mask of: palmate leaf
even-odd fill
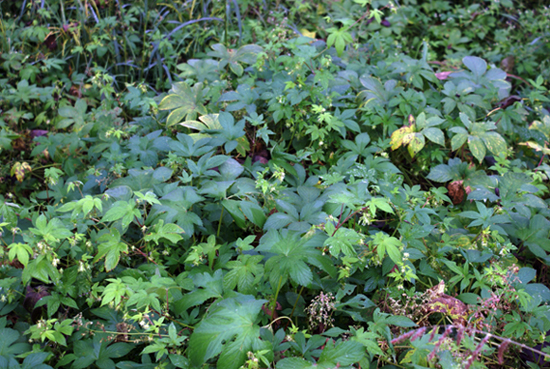
[[[416,119],[411,115],[409,115],[408,120],[409,124],[398,129],[392,133],[390,143],[392,150],[395,150],[402,145],[407,147],[409,154],[413,157],[424,148],[426,142],[426,138],[433,142],[443,146],[445,145],[443,132],[438,128],[434,127],[445,121],[438,117],[431,117],[427,119],[425,113],[421,112]]]
[[[94,263],[96,262],[105,256],[105,269],[109,271],[115,268],[118,264],[122,253],[128,253],[128,245],[125,243],[120,241],[121,236],[118,230],[114,227],[109,231],[111,232],[103,234],[97,241],[101,242],[98,247],[98,253],[94,259]]]
[[[238,285],[238,291],[245,294],[254,292],[253,286],[258,283],[263,275],[264,267],[260,263],[264,257],[261,255],[240,255],[238,261],[231,261],[227,263],[227,267],[231,269],[224,277],[223,281],[224,289],[227,290],[232,290]]]
[[[180,124],[185,127],[199,131],[199,133],[193,133],[189,135],[193,140],[197,141],[204,138],[211,137],[217,138],[221,140],[227,153],[229,153],[236,148],[239,153],[244,156],[250,149],[250,145],[245,136],[244,128],[245,124],[244,120],[236,122],[231,114],[226,112],[221,112],[218,114],[210,114],[199,117],[199,121],[191,120],[186,121]]]
[[[164,97],[159,106],[159,110],[172,110],[167,119],[166,125],[169,127],[177,124],[184,120],[190,120],[195,119],[198,113],[202,115],[207,114],[207,111],[203,104],[203,83],[198,83],[191,87],[184,82],[179,82],[174,84],[166,97]]]
[[[268,300],[255,300],[253,296],[239,295],[239,296],[223,300],[211,307],[208,314],[195,329],[189,340],[189,358],[193,367],[200,367],[208,360],[220,354],[217,364],[217,368],[224,369],[237,369],[244,363],[247,357],[247,352],[252,351],[254,345],[259,340],[260,328],[255,322],[262,306]]]
[[[330,28],[326,31],[330,33],[327,39],[327,47],[329,48],[334,45],[338,56],[341,56],[345,48],[346,44],[353,42],[353,39],[351,35],[348,31],[348,27],[344,27],[340,29],[334,28]]]
[[[118,220],[122,218],[122,227],[125,228],[135,219],[141,219],[141,215],[140,210],[136,209],[136,205],[134,200],[130,200],[128,201],[119,201],[115,202],[112,206],[106,213],[102,219],[103,222],[109,222]]]
[[[219,78],[219,71],[218,62],[214,60],[210,59],[198,60],[200,59],[190,59],[184,64],[177,65],[177,69],[181,70],[180,76],[184,78],[188,78],[193,77],[199,81],[197,82],[202,82],[207,81],[212,82]]]
[[[108,338],[106,334],[98,333],[91,339],[76,341],[74,345],[74,353],[79,356],[72,364],[71,369],[80,369],[90,367],[94,364],[103,369],[111,368],[115,368],[115,364],[112,358],[119,358],[124,356],[132,350],[134,346],[130,344],[121,342],[110,345],[111,341]]]
[[[403,244],[397,238],[389,236],[383,232],[379,232],[373,237],[372,242],[376,247],[377,253],[381,261],[385,257],[386,253],[394,263],[399,265],[403,263],[401,251]]]
[[[335,257],[338,257],[341,252],[346,256],[355,256],[356,252],[353,246],[359,243],[361,237],[354,230],[343,227],[338,229],[332,236],[326,239],[324,246],[328,246],[330,254]],[[329,221],[327,224],[331,224]]]
[[[228,65],[232,72],[239,76],[243,74],[244,69],[241,63],[248,64],[252,64],[256,62],[257,56],[264,49],[260,46],[252,44],[243,46],[238,49],[227,49],[223,44],[216,44],[211,46],[212,50],[206,55],[221,59],[219,60],[218,69],[223,69]]]
[[[312,363],[304,359],[295,357],[286,358],[278,362],[276,366],[277,369],[325,369],[341,367],[347,367],[358,362],[363,358],[365,351],[363,344],[356,341],[346,341],[335,344],[332,340],[328,340],[317,362],[316,363]]]
[[[190,307],[199,305],[204,303],[206,300],[215,298],[220,299],[222,298],[223,288],[222,282],[223,276],[222,270],[218,269],[213,275],[206,273],[196,274],[191,277],[194,286],[195,286],[194,290],[186,294],[179,300],[175,302],[174,307],[176,313],[181,314]]]
[[[259,246],[255,250],[275,254],[268,259],[265,265],[265,271],[269,276],[269,280],[273,288],[277,288],[278,285],[284,285],[289,278],[298,285],[307,286],[313,280],[313,276],[311,268],[306,262],[310,262],[320,251],[310,246],[306,246],[306,240],[300,237],[299,233],[286,230],[279,231],[271,230],[261,239]]]
[[[159,239],[167,239],[173,243],[177,243],[180,240],[184,238],[179,234],[184,233],[184,230],[175,224],[164,224],[164,220],[160,219],[153,227],[153,232],[149,233],[144,238],[145,241],[153,241],[157,246],[159,243]]]
[[[64,239],[71,237],[74,234],[68,229],[67,229],[61,220],[57,218],[54,218],[48,221],[45,215],[41,214],[36,220],[34,224],[36,228],[30,228],[29,230],[34,234],[42,237],[48,243],[52,243]]]
[[[154,221],[159,218],[164,219],[165,224],[171,223],[175,223],[185,231],[181,236],[185,239],[189,239],[194,233],[195,226],[202,226],[202,221],[197,214],[190,210],[192,205],[205,199],[196,193],[195,189],[188,186],[183,187],[179,187],[160,198],[161,205],[153,205],[151,211],[147,220],[147,224]]]
[[[19,339],[20,335],[18,331],[8,328],[1,328],[0,333],[2,339],[0,339],[0,356],[7,358],[11,358],[24,352],[28,352],[30,350],[30,346],[27,342],[14,343]]]

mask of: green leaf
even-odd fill
[[[264,267],[260,263],[264,257],[261,255],[240,255],[238,261],[231,261],[227,263],[227,267],[231,270],[224,276],[223,283],[225,290],[232,290],[238,285],[238,291],[243,294],[254,293],[253,286],[259,283],[264,272]]]
[[[382,261],[387,252],[391,260],[396,264],[401,265],[403,262],[401,251],[403,246],[401,242],[396,238],[388,235],[378,231],[375,235],[372,241],[373,245],[375,245],[377,249],[378,256]]]
[[[371,213],[374,217],[375,214],[374,209],[379,209],[385,212],[389,213],[394,214],[394,211],[389,203],[389,200],[385,198],[379,197],[374,197],[367,201],[366,206],[370,207]]]
[[[135,219],[133,218],[141,219],[141,214],[137,208],[136,210],[136,204],[134,200],[127,201],[116,201],[106,213],[102,219],[103,222],[115,221],[121,219],[122,219],[122,227],[125,228]]]
[[[249,220],[257,226],[261,228],[263,227],[266,221],[266,216],[262,207],[257,204],[250,201],[241,201],[239,205],[241,210],[248,220]]]
[[[144,236],[144,241],[153,241],[157,245],[159,244],[159,240],[163,238],[168,240],[173,243],[177,243],[179,241],[183,239],[183,238],[180,234],[185,232],[182,228],[175,224],[164,224],[164,220],[160,219],[152,228],[152,232]]]
[[[76,341],[74,345],[74,352],[79,356],[73,363],[71,367],[73,369],[82,369],[92,367],[94,363],[100,368],[105,369],[115,368],[115,365],[112,359],[122,357],[128,354],[134,347],[134,345],[120,342],[110,345],[111,341],[106,334],[98,333],[91,339]]]
[[[387,324],[394,325],[399,327],[403,327],[407,328],[411,327],[415,327],[418,325],[409,318],[404,316],[394,315],[391,316],[387,317],[386,322]]]
[[[121,253],[128,253],[128,245],[125,243],[120,241],[121,236],[119,231],[115,227],[111,228],[109,233],[104,234],[98,238],[98,241],[101,242],[98,247],[98,252],[93,261],[94,263],[101,259],[101,258],[105,257],[105,269],[109,271],[115,268],[118,264],[120,260]]]
[[[453,136],[451,140],[451,147],[453,151],[455,151],[462,147],[465,142],[466,142],[468,138],[468,134],[466,133],[458,133]]]
[[[332,256],[337,257],[342,253],[346,256],[355,256],[356,252],[353,246],[359,243],[361,238],[357,232],[352,229],[343,227],[338,229],[334,235],[330,237],[325,240],[324,245],[329,247],[329,251]],[[332,231],[327,233],[332,234]],[[330,222],[325,224],[331,224]]]
[[[395,243],[396,242],[389,243],[389,241],[386,245],[386,251],[391,260],[396,264],[398,264],[402,263],[402,256],[401,252],[399,248],[400,243],[399,242]]]
[[[483,142],[479,137],[471,136],[470,135],[468,146],[471,151],[473,156],[481,163],[482,163],[486,154],[486,150],[485,146]]]
[[[33,253],[32,248],[26,244],[20,243],[14,243],[9,246],[9,257],[12,262],[17,256],[18,261],[26,267],[28,263],[30,257]]]
[[[18,221],[16,213],[14,209],[20,208],[15,204],[9,202],[5,202],[0,199],[0,223],[8,223],[4,226],[15,227],[17,226]]]
[[[255,249],[270,256],[265,265],[265,271],[273,288],[277,288],[278,285],[284,285],[289,277],[296,283],[306,287],[313,279],[312,268],[307,263],[323,268],[316,258],[322,256],[321,251],[316,247],[321,246],[320,241],[310,243],[307,239],[300,237],[300,233],[287,230],[276,231],[271,229],[261,240],[259,246]]]
[[[207,114],[207,110],[203,105],[203,83],[196,83],[192,88],[186,82],[178,82],[174,84],[166,97],[165,96],[159,105],[159,110],[172,110],[167,119],[166,125],[170,127],[179,123],[185,120],[191,120],[195,119],[198,113],[202,115]]]
[[[192,276],[193,282],[196,288],[192,291],[186,294],[179,300],[175,302],[175,309],[177,313],[182,314],[190,307],[202,304],[209,299],[222,297],[223,287],[223,273],[221,269],[219,269],[212,276],[208,273],[201,273]]]
[[[347,30],[349,29],[346,27],[340,29],[332,28],[327,29],[327,32],[329,32],[329,35],[327,39],[327,49],[334,45],[338,56],[342,55],[344,50],[347,43],[353,42],[353,39],[350,33]]]
[[[340,366],[347,367],[360,361],[365,354],[365,351],[362,344],[356,341],[344,341],[335,345],[333,341],[329,339],[322,352],[317,363],[317,368],[332,368]]]
[[[478,57],[472,56],[465,56],[462,61],[468,69],[470,69],[476,78],[483,76],[487,70],[487,63],[482,59]]]
[[[278,369],[310,369],[317,368],[317,366],[308,361],[301,358],[295,357],[289,357],[281,360],[277,362],[276,367]]]
[[[486,147],[490,152],[496,156],[501,155],[507,151],[507,147],[506,142],[502,136],[496,132],[487,132],[481,137],[484,142]]]
[[[2,328],[0,331],[0,337],[3,337],[0,340],[0,357],[7,357],[5,358],[13,357],[22,353],[30,351],[30,346],[27,342],[18,343],[14,343],[19,339],[20,335],[18,331],[8,328]]]
[[[432,127],[428,127],[430,128],[425,128],[422,132],[423,135],[431,141],[442,146],[445,146],[445,141],[443,132],[438,128]]]
[[[54,243],[67,238],[73,236],[73,233],[68,229],[66,227],[60,219],[54,218],[48,221],[44,214],[41,214],[34,223],[36,228],[30,228],[29,230],[34,234],[41,237],[48,243]]]
[[[258,315],[263,305],[268,300],[257,300],[251,296],[239,295],[239,296],[225,299],[211,306],[207,315],[196,327],[189,341],[189,358],[193,367],[200,367],[209,359],[221,354],[217,362],[217,367],[221,369],[238,369],[246,360],[248,351],[251,351],[254,344],[260,337],[260,327],[255,323]]]

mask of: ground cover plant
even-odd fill
[[[550,277],[549,143],[550,11],[541,1],[375,1],[243,0],[209,1],[17,0],[0,2],[0,368],[330,368],[541,368],[550,366]]]

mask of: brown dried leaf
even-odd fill
[[[463,185],[463,180],[459,180],[461,181],[456,181],[452,182],[447,186],[448,192],[448,194],[452,201],[454,205],[457,205],[463,202],[466,193],[464,188]]]
[[[513,70],[515,63],[515,57],[512,55],[510,55],[503,59],[502,60],[499,67],[507,73],[511,73]]]
[[[435,312],[445,314],[453,319],[454,324],[461,326],[465,324],[469,313],[467,305],[461,301],[444,293],[445,285],[443,280],[439,284],[426,291],[428,293],[429,299],[425,307],[426,312],[430,314]]]

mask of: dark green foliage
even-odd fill
[[[493,367],[544,366],[543,357],[550,357],[546,333],[550,331],[550,229],[548,156],[550,149],[548,9],[539,2],[489,2],[344,0],[335,2],[231,0],[221,1],[20,1],[0,1],[0,313],[0,368],[256,368]]]

